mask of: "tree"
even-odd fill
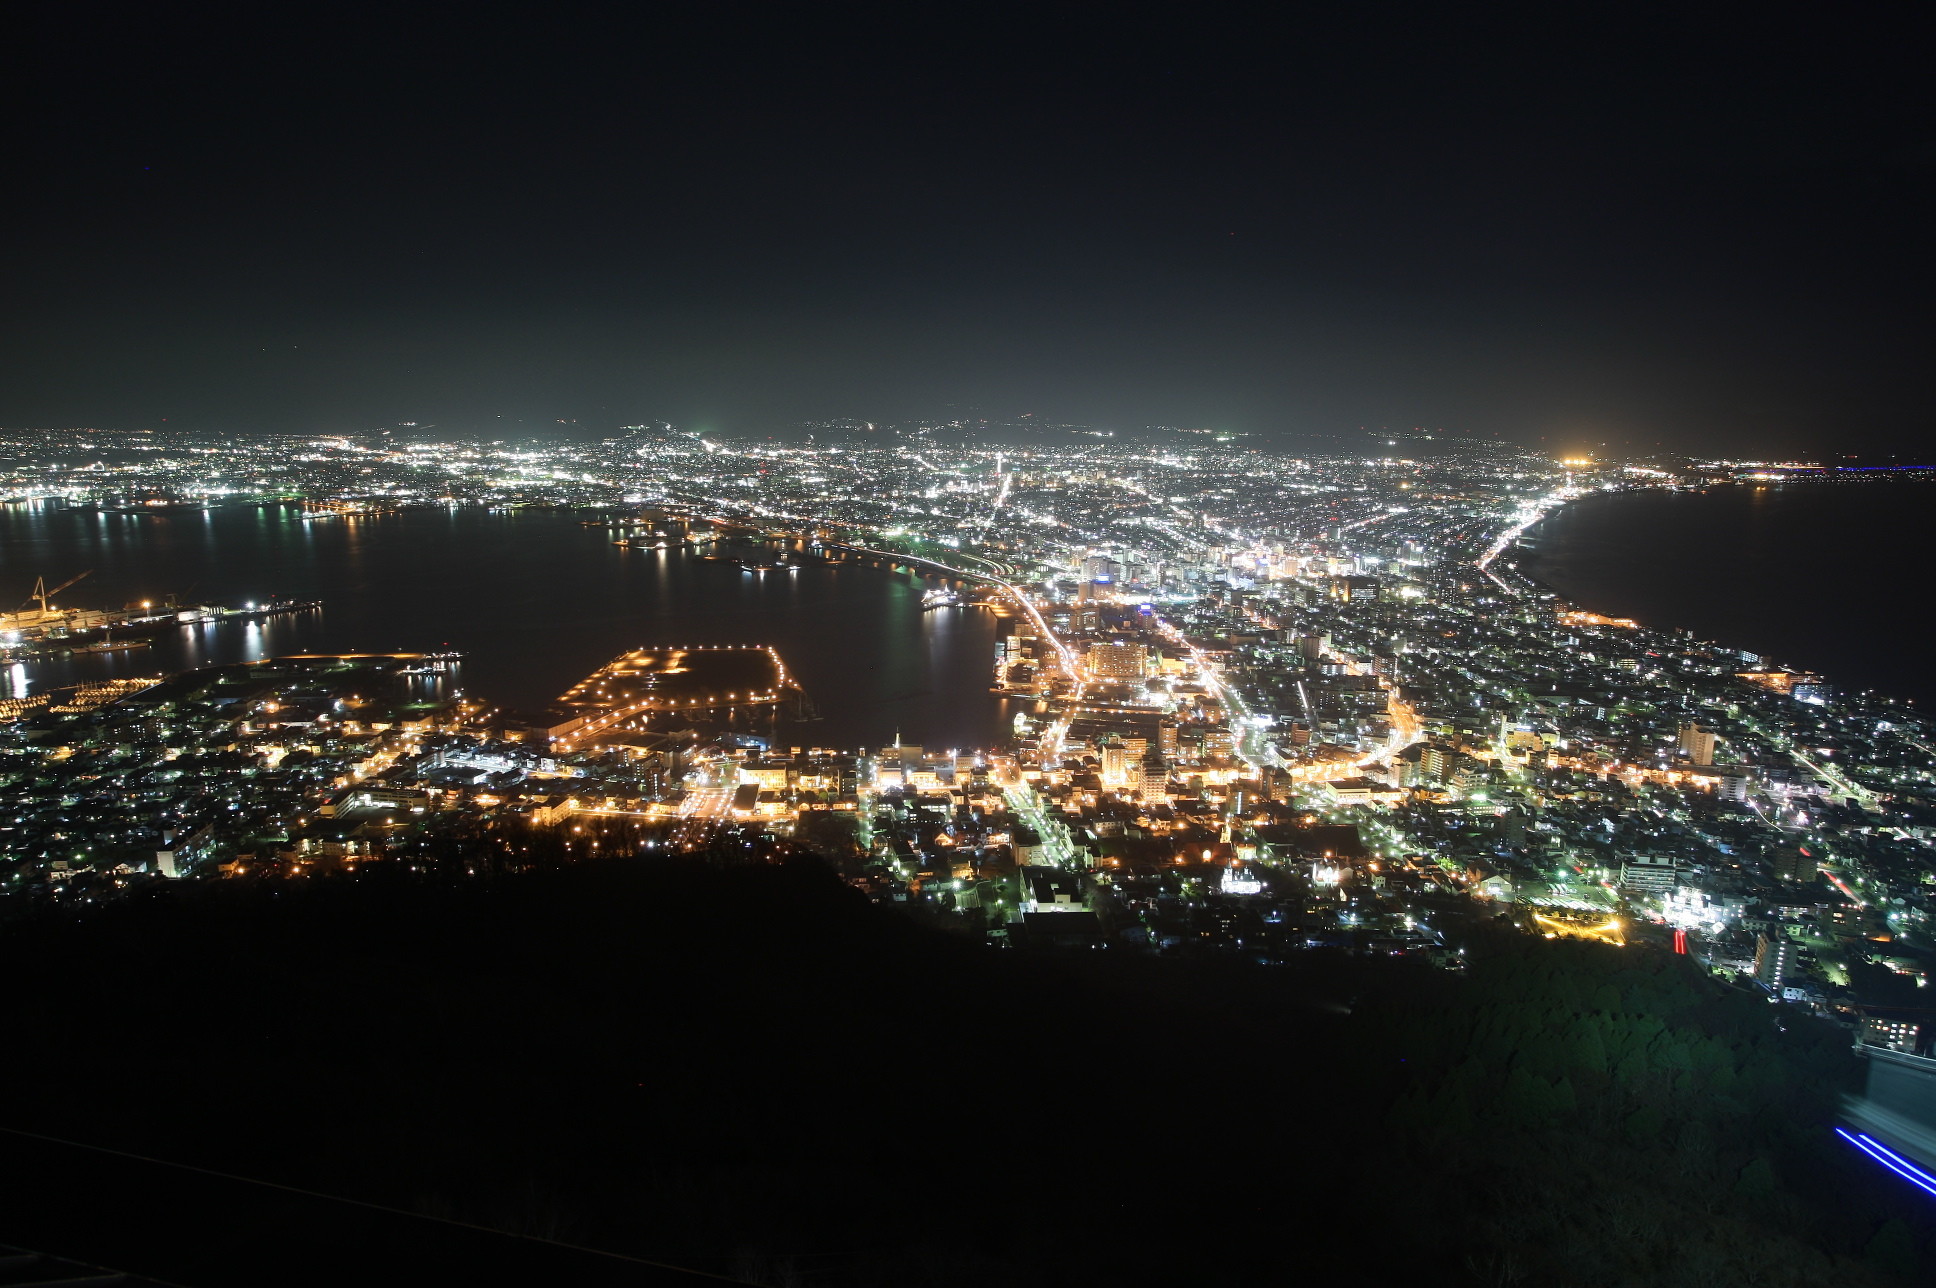
[[[1652,1106],[1643,1106],[1628,1117],[1622,1129],[1630,1143],[1637,1145],[1649,1145],[1657,1143],[1666,1126],[1665,1114]]]
[[[1606,1047],[1600,1032],[1600,1022],[1592,1016],[1583,1016],[1578,1019],[1574,1027],[1571,1056],[1572,1068],[1595,1074],[1603,1074],[1607,1071],[1608,1059]]]
[[[1757,1157],[1740,1170],[1735,1187],[1737,1194],[1749,1198],[1763,1198],[1773,1195],[1777,1187],[1775,1172],[1765,1157]]]
[[[1501,1098],[1501,1108],[1507,1121],[1515,1125],[1540,1126],[1547,1116],[1547,1105],[1543,1082],[1528,1073],[1524,1067],[1514,1068],[1507,1080]]]
[[[1884,1222],[1864,1248],[1863,1256],[1865,1261],[1883,1272],[1905,1278],[1912,1276],[1918,1267],[1913,1237],[1907,1224],[1900,1219],[1893,1218]]]

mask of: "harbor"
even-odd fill
[[[62,507],[0,509],[0,542],[13,553],[0,606],[14,610],[43,573],[53,613],[83,610],[30,639],[0,640],[0,697],[36,694],[80,684],[307,654],[462,651],[461,668],[449,681],[520,712],[540,713],[556,703],[564,677],[581,678],[641,643],[771,644],[821,710],[812,724],[798,700],[704,708],[709,719],[772,738],[877,746],[902,728],[909,739],[941,746],[983,746],[1006,730],[1014,697],[988,693],[988,667],[1003,623],[997,611],[922,610],[922,594],[940,584],[796,535],[719,525],[644,506],[495,513],[483,506],[409,507],[387,518],[305,523],[295,506],[226,505],[189,520],[141,522]],[[612,540],[650,523],[633,541],[664,532],[694,540],[663,550],[615,547]],[[765,564],[782,554],[801,560],[799,573],[747,571],[734,560]],[[748,677],[734,677],[725,692],[763,691]],[[138,641],[133,647],[78,653],[75,646]],[[89,568],[88,578],[63,589],[67,578]]]
[[[58,607],[54,598],[88,577],[87,571],[49,588],[44,577],[38,578],[25,603],[34,606],[0,614],[0,660],[15,661],[146,648],[154,636],[179,627],[231,621],[258,621],[262,618],[319,609],[320,601],[289,599],[248,602],[240,606],[208,604],[181,605],[169,596],[160,603],[141,601],[116,610]]]

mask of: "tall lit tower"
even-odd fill
[[[1677,750],[1697,766],[1707,766],[1713,763],[1717,739],[1713,732],[1702,728],[1698,723],[1684,723],[1679,726],[1677,732]]]

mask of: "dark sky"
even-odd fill
[[[62,2],[13,9],[6,171],[0,423],[347,429],[409,419],[466,427],[563,417],[610,425],[650,416],[730,429],[835,415],[893,419],[969,407],[1099,423],[1210,425],[1269,433],[1425,425],[1565,446],[1627,441],[1695,450],[1917,452],[1932,434],[1931,84],[1919,31],[1812,5],[1688,13],[1631,6],[1554,6],[1534,17],[1485,6],[1246,9],[758,6],[116,6]]]

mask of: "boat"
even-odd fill
[[[70,646],[66,651],[72,654],[91,654],[134,649],[149,646],[151,641],[143,639],[132,639],[116,641],[104,641],[88,644]]]
[[[123,505],[103,505],[99,507],[100,512],[106,514],[157,517],[204,513],[213,507],[204,503],[151,501],[143,503]]]
[[[307,521],[387,516],[399,513],[397,507],[371,502],[306,502],[300,516],[302,520]]]
[[[923,610],[961,606],[963,601],[958,592],[943,588],[933,588],[924,593],[921,606]]]

